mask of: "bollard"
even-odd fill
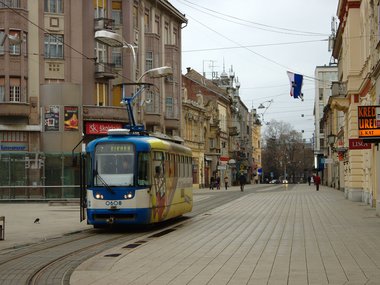
[[[0,240],[4,240],[5,238],[5,216],[0,216]]]

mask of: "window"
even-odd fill
[[[10,55],[20,55],[21,51],[21,41],[22,43],[21,36],[21,31],[11,30],[10,29],[8,37],[9,45],[9,51]]]
[[[137,181],[139,186],[146,186],[151,184],[150,177],[149,172],[150,174],[150,154],[148,153],[139,153],[138,158],[138,173],[137,171],[138,176],[138,180]]]
[[[9,94],[9,101],[12,102],[21,102],[20,78],[12,78],[10,79]]]
[[[28,34],[25,32],[23,32],[23,38],[22,47],[23,53],[26,57],[28,55],[27,42],[27,38]]]
[[[164,44],[170,44],[170,37],[169,30],[169,26],[168,22],[165,22],[164,33]]]
[[[158,95],[151,91],[147,91],[149,92],[146,92],[146,108],[145,108],[147,113],[160,113],[160,98]]]
[[[173,30],[173,44],[176,45],[178,44],[178,31],[175,27]]]
[[[105,18],[107,14],[106,8],[107,0],[93,0],[94,2],[95,9],[95,13],[94,15],[95,19],[100,18]]]
[[[160,17],[156,15],[155,17],[154,30],[153,32],[159,35],[160,33]]]
[[[20,0],[2,0],[0,3],[0,8],[21,8],[20,5]]]
[[[53,34],[45,34],[44,44],[45,48],[45,58],[56,59],[63,59],[63,35]]]
[[[152,51],[148,51],[147,53],[146,51],[146,64],[145,69],[148,70],[152,69],[153,67],[153,53]]]
[[[0,102],[5,102],[5,89],[4,78],[0,78]]]
[[[165,101],[166,111],[166,116],[169,117],[173,117],[174,113],[173,102],[173,98],[171,97],[166,97]]]
[[[4,40],[5,34],[4,30],[1,30],[0,33],[0,43],[4,43]],[[3,55],[4,53],[4,44],[2,45],[0,45],[0,55]]]
[[[215,140],[212,138],[210,138],[209,141],[210,149],[216,148],[215,147]]]
[[[135,4],[133,7],[133,27],[137,29],[138,29],[139,25],[138,24],[138,6]]]
[[[0,141],[5,142],[28,142],[28,132],[9,131],[1,131],[0,134]]]
[[[147,9],[145,10],[144,19],[144,26],[145,32],[150,32],[150,13],[149,9]]]
[[[53,13],[62,14],[63,12],[63,1],[65,0],[45,0],[44,3],[44,11],[49,13]]]
[[[114,24],[117,25],[121,25],[122,23],[122,3],[118,1],[112,1],[112,7],[111,16],[114,21]]]
[[[96,83],[96,98],[97,106],[105,106],[107,105],[108,91],[108,85],[106,84],[100,83]]]
[[[122,68],[122,48],[113,48],[112,51],[112,62],[115,66],[116,67],[120,68],[121,66]]]
[[[103,143],[97,145],[95,149],[95,170],[97,174],[94,178],[95,186],[106,186],[103,184],[107,184],[111,186],[134,186],[135,156],[134,145],[126,143]]]
[[[95,56],[97,60],[97,63],[105,63],[107,62],[106,57],[106,46],[100,43],[96,42],[95,45]]]

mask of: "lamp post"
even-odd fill
[[[100,30],[95,32],[95,40],[101,43],[110,47],[117,48],[127,48],[131,49],[133,57],[133,80],[135,80],[136,64],[137,64],[136,60],[136,54],[135,50],[137,47],[130,44],[125,41],[124,40],[122,36],[114,32],[109,31],[105,30]]]
[[[332,151],[336,150],[335,149],[334,146],[336,138],[336,135],[332,134],[331,134],[329,135],[328,136],[328,142],[330,146]]]
[[[150,69],[146,71],[135,81],[135,76],[133,76],[134,82],[130,83],[122,83],[122,99],[121,104],[126,105],[130,123],[128,127],[131,131],[139,132],[144,131],[144,127],[141,125],[137,125],[134,117],[133,112],[132,104],[135,98],[141,95],[144,90],[154,85],[151,83],[146,83],[140,82],[144,76],[148,76],[151,78],[159,78],[168,76],[173,73],[172,68],[167,66]],[[125,41],[122,36],[116,33],[105,30],[100,30],[95,32],[95,39],[99,42],[108,46],[117,48],[121,47],[125,48],[129,48],[132,50],[133,58],[133,72],[135,75],[136,69],[136,56],[135,49],[137,47],[130,44]],[[139,87],[130,98],[125,95],[125,85],[138,85]]]
[[[258,107],[258,109],[265,109],[261,115],[262,116],[262,120],[265,124],[264,115],[265,113],[274,101],[273,98],[272,100],[268,100],[261,103],[260,104]],[[264,104],[268,103],[269,103],[266,107]]]

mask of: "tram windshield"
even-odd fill
[[[104,181],[107,185],[114,186],[133,186],[134,182],[135,156],[134,146],[129,143],[103,143],[96,146],[95,153],[95,169],[97,175],[94,176],[94,186],[104,186]]]

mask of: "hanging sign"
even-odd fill
[[[349,139],[349,148],[350,150],[357,149],[371,149],[371,143],[367,143],[362,139]]]
[[[372,138],[376,138],[380,139],[380,106],[358,106],[358,120],[359,138],[367,139]]]

